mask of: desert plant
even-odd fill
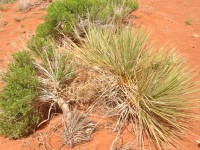
[[[13,55],[14,62],[10,64],[7,71],[3,76],[3,80],[5,84],[0,96],[0,111],[1,109],[0,118],[0,134],[4,135],[11,138],[19,138],[25,136],[34,131],[35,127],[38,123],[41,118],[39,111],[37,111],[37,102],[38,90],[39,82],[36,76],[35,68],[33,64],[33,59],[31,58],[29,53],[25,52],[19,52]]]
[[[39,74],[38,78],[41,86],[39,100],[45,102],[50,103],[53,105],[55,104],[59,106],[65,116],[70,113],[69,103],[63,99],[62,94],[63,87],[67,86],[70,81],[74,79],[75,75],[74,73],[74,69],[75,63],[73,57],[70,53],[66,53],[65,48],[65,47],[56,46],[52,41],[50,48],[44,49],[39,53],[36,52],[38,51],[33,51],[33,53],[38,59],[38,61],[34,63],[36,67]]]
[[[16,17],[12,18],[17,22],[21,22],[23,20],[20,18]]]
[[[66,145],[71,148],[75,145],[81,143],[81,142],[85,142],[91,140],[91,136],[94,131],[95,131],[96,127],[96,126],[93,121],[89,119],[87,115],[78,111],[74,111],[73,110],[72,115],[70,120],[66,120],[64,116],[63,121],[64,128],[63,133],[64,140],[65,145]]]
[[[14,2],[16,0],[1,0],[0,3],[1,4],[5,4]]]
[[[27,11],[31,9],[32,7],[40,5],[43,1],[44,0],[18,0],[16,6],[16,10],[19,11]]]
[[[37,48],[31,50],[33,54],[36,58],[40,59],[40,63],[36,62],[35,65],[44,76],[44,78],[48,78],[51,81],[57,83],[61,82],[64,80],[69,80],[73,78],[74,76],[74,70],[75,62],[72,54],[69,53],[71,52],[67,52],[66,53],[64,45],[63,47],[59,46],[56,46],[56,43],[53,42],[53,40],[49,39],[45,41],[44,41],[47,46],[42,48],[39,52]]]
[[[48,35],[52,35],[56,36],[56,34],[61,34],[58,32],[61,32],[65,34],[71,34],[73,30],[73,26],[77,24],[79,22],[79,18],[83,19],[88,17],[88,12],[90,17],[93,21],[97,21],[105,24],[109,21],[113,20],[113,18],[117,19],[118,18],[119,19],[123,17],[132,11],[138,8],[138,5],[137,1],[127,0],[120,1],[118,0],[117,1],[109,0],[110,1],[105,0],[101,1],[97,0],[64,0],[62,1],[57,1],[51,4],[48,9],[47,11],[47,15],[45,17],[45,23],[39,26],[37,30],[37,35],[44,37]]]
[[[195,107],[198,101],[195,95],[198,90],[197,87],[197,83],[194,79],[195,75],[186,63],[185,59],[181,57],[173,51],[165,48],[159,49],[155,49],[148,40],[148,32],[142,31],[144,30],[134,31],[132,27],[104,29],[91,25],[87,31],[85,41],[84,39],[81,47],[76,47],[80,58],[84,61],[110,72],[109,76],[113,76],[109,80],[105,80],[103,84],[107,84],[102,91],[100,102],[104,109],[104,115],[106,111],[111,116],[117,116],[118,120],[115,127],[122,125],[120,124],[131,122],[133,126],[137,141],[138,147],[144,146],[145,138],[153,142],[158,149],[166,149],[170,146],[179,146],[180,141],[186,138],[186,134],[190,129],[189,123],[195,116]]]
[[[139,7],[139,5],[137,1],[127,0],[101,0],[103,1],[99,1],[99,5],[98,3],[91,8],[91,10],[89,10],[89,17],[91,21],[96,22],[103,25],[105,24],[109,24],[110,22],[114,22],[118,21],[129,14],[131,12],[135,10]]]
[[[56,47],[53,47],[54,43],[54,41],[49,38],[43,38],[39,36],[33,36],[29,41],[27,45],[27,47],[32,53],[35,57],[40,59],[44,62],[46,62],[47,57],[48,56],[49,57],[53,57],[52,54],[54,50],[52,49]],[[46,55],[47,53],[47,56]]]
[[[5,11],[6,10],[5,6],[3,6],[0,2],[0,11]]]
[[[185,21],[185,24],[188,25],[192,25],[194,21],[193,18],[189,17],[191,18],[187,18]]]
[[[82,26],[87,26],[87,21],[84,20],[91,20],[97,24],[98,25],[104,25],[110,22],[116,21],[123,18],[126,15],[132,11],[136,9],[137,9],[138,5],[137,1],[127,0],[120,1],[118,0],[117,1],[109,0],[110,1],[105,0],[101,1],[97,0],[63,0],[61,1],[57,1],[53,2],[48,8],[47,13],[44,20],[46,21],[43,24],[39,25],[36,31],[36,35],[32,37],[28,43],[29,50],[30,49],[39,50],[47,46],[45,41],[49,38],[51,37],[52,38],[56,40],[54,41],[60,41],[60,37],[61,38],[66,35],[70,37],[74,38],[74,34],[73,32],[74,26],[81,26],[80,30],[82,30]],[[86,24],[83,25],[82,22],[86,23]]]
[[[148,38],[148,33],[144,33],[143,29],[137,32],[132,31],[130,32],[131,27],[127,27],[127,29],[123,30],[123,27],[106,29],[105,30],[97,27],[97,26],[90,24],[90,26],[88,30],[87,29],[88,33],[86,32],[85,31],[86,36],[86,40],[81,38],[76,31],[78,39],[83,40],[83,47],[88,50],[82,53],[84,59],[93,64],[101,64],[101,66],[106,68],[123,77],[129,78],[133,78],[134,76],[134,71],[133,67],[138,65],[139,61],[141,61],[141,58],[144,57],[142,52],[145,50],[150,48],[150,46],[147,47],[145,44]],[[98,38],[98,37],[102,37],[103,38]],[[86,45],[85,47],[85,43],[86,41]]]
[[[37,34],[42,37],[44,37],[48,35],[52,35],[56,36],[61,30],[64,34],[68,34],[72,32],[72,26],[74,26],[78,20],[78,16],[82,16],[82,15],[87,13],[87,9],[92,6],[92,1],[86,0],[65,0],[61,1],[57,1],[53,3],[48,7],[47,14],[45,17],[45,23],[39,26],[37,30]]]

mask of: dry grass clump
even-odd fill
[[[14,2],[16,0],[1,0],[0,3],[1,4],[5,4]]]
[[[63,91],[62,95],[66,97],[64,98],[67,100],[73,101],[79,108],[86,109],[93,103],[96,101],[101,93],[100,92],[103,87],[103,85],[101,81],[100,82],[100,78],[105,77],[97,71],[95,70],[90,66],[79,66],[76,70],[76,77],[71,84],[70,84],[63,89]]]
[[[186,139],[186,134],[191,128],[189,125],[190,121],[195,118],[195,112],[199,97],[194,95],[198,92],[197,83],[194,79],[195,75],[186,63],[185,59],[176,54],[173,50],[169,50],[165,48],[155,49],[149,41],[148,43],[148,33],[146,33],[142,30],[134,31],[132,27],[104,29],[91,25],[88,29],[86,35],[86,39],[82,40],[79,36],[79,38],[82,43],[81,47],[76,47],[80,58],[86,62],[103,69],[111,72],[109,80],[104,80],[106,86],[101,90],[102,95],[98,98],[101,106],[103,106],[103,112],[111,117],[117,117],[116,128],[126,123],[131,123],[134,129],[133,132],[135,133],[137,140],[137,148],[143,148],[145,139],[147,137],[149,144],[153,142],[158,149],[166,149],[170,146],[176,147],[180,146],[180,141]]]
[[[0,2],[0,13],[2,11],[6,11],[7,8],[2,4]]]
[[[88,119],[88,115],[75,110],[75,106],[83,106],[86,102],[91,104],[92,99],[94,99],[97,94],[97,90],[94,83],[90,80],[96,75],[95,71],[91,71],[87,72],[80,69],[79,68],[76,72],[74,56],[69,53],[71,52],[65,53],[65,45],[57,46],[52,42],[52,45],[47,48],[49,49],[43,49],[40,53],[40,58],[35,65],[38,70],[38,77],[41,85],[40,96],[39,98],[40,100],[51,104],[49,111],[49,115],[48,119],[41,122],[39,126],[47,121],[49,121],[50,117],[51,110],[57,103],[63,112],[63,121],[62,123],[64,127],[63,133],[64,141],[64,145],[65,145],[71,148],[77,144],[87,141],[91,140],[91,134],[95,131],[96,127],[95,123]],[[38,57],[37,51],[31,51]],[[94,90],[87,90],[94,87]],[[74,77],[76,73],[76,78]],[[86,108],[86,106],[83,107]]]
[[[30,9],[39,5],[43,2],[45,1],[41,0],[18,0],[16,6],[16,10],[19,11],[29,11]]]
[[[39,124],[40,125],[50,119],[50,113],[53,106],[58,105],[61,110],[62,110],[64,115],[70,116],[71,111],[70,106],[70,99],[69,101],[65,101],[61,95],[62,95],[62,91],[63,87],[67,86],[74,78],[75,77],[74,72],[75,63],[73,57],[74,56],[69,53],[67,53],[62,49],[65,48],[54,44],[54,42],[49,41],[49,46],[39,51],[32,51],[32,54],[37,57],[37,62],[36,60],[35,66],[37,69],[38,74],[37,74],[40,84],[40,90],[39,97],[40,101],[48,103],[52,104],[51,105],[49,111],[49,115],[48,119]]]
[[[73,111],[72,115],[70,120],[65,120],[65,117],[63,120],[64,128],[63,133],[65,146],[66,145],[71,148],[75,145],[86,141],[90,141],[92,133],[96,130],[96,126],[94,122],[89,119],[86,114],[77,111]]]

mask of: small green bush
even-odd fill
[[[32,37],[29,41],[27,46],[31,51],[34,55],[35,56],[40,59],[41,59],[45,62],[46,57],[45,55],[46,51],[48,53],[48,57],[54,57],[52,56],[53,46],[54,45],[53,42],[55,42],[51,39],[47,37],[48,38],[44,38],[36,35],[37,36]]]
[[[91,20],[94,22],[99,22],[102,24],[108,24],[112,21],[116,22],[117,21],[121,19],[127,15],[131,12],[135,10],[139,7],[139,5],[137,1],[129,0],[101,0],[103,1],[98,1],[98,3],[97,3],[93,6],[89,12],[90,16],[90,20]]]
[[[93,2],[90,0],[65,0],[61,1],[57,1],[53,3],[48,7],[47,14],[45,17],[45,23],[39,26],[37,30],[36,34],[42,37],[49,35],[57,36],[55,35],[60,33],[58,32],[61,31],[65,34],[70,34],[72,31],[72,26],[73,26],[77,23],[78,19],[78,16],[81,16],[80,17],[87,13],[87,10],[91,7]]]
[[[48,46],[40,51],[33,52],[34,56],[41,60],[37,62],[36,61],[35,65],[39,72],[46,78],[52,82],[57,83],[64,81],[73,79],[75,75],[74,74],[75,63],[74,56],[70,52],[66,52],[66,47],[61,47],[57,45],[56,44],[53,40],[49,39],[46,41],[45,41]]]
[[[127,0],[61,0],[63,1],[58,1],[54,2],[48,7],[47,14],[45,17],[45,23],[42,24],[38,26],[36,33],[36,35],[28,42],[28,46],[30,50],[35,51],[41,51],[42,48],[47,46],[45,41],[49,38],[58,39],[58,41],[61,35],[62,34],[74,37],[73,36],[73,28],[79,21],[80,23],[80,18],[83,20],[88,18],[94,22],[99,23],[102,25],[109,23],[109,22],[119,20],[132,11],[137,9],[138,5],[137,1]]]
[[[45,23],[41,24],[37,27],[36,35],[39,37],[46,37],[53,34],[54,28],[55,27],[51,24]]]
[[[79,21],[79,17],[83,19],[88,17],[88,15],[94,21],[99,21],[103,23],[106,23],[118,15],[120,16],[116,17],[119,19],[126,15],[132,11],[137,9],[138,5],[137,1],[127,0],[115,0],[117,1],[111,0],[108,1],[106,0],[63,0],[61,1],[57,1],[51,4],[48,9],[47,11],[47,15],[45,17],[45,23],[39,26],[36,33],[39,36],[44,37],[50,35],[57,36],[55,35],[60,33],[61,32],[65,34],[70,34],[73,30],[73,26]]]
[[[41,117],[40,112],[36,109],[36,99],[38,95],[38,91],[37,89],[39,84],[33,63],[33,59],[31,58],[29,53],[25,52],[19,52],[13,55],[14,62],[9,65],[8,70],[3,76],[3,81],[5,82],[5,86],[2,91],[0,97],[0,134],[1,134],[7,137],[14,138],[20,138],[27,135],[32,132],[33,132],[34,128],[38,123]]]

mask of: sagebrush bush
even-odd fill
[[[13,55],[14,62],[9,65],[7,72],[3,76],[3,80],[5,85],[0,95],[0,134],[10,138],[20,138],[27,135],[32,132],[33,132],[38,122],[41,118],[41,114],[36,110],[37,104],[38,89],[39,84],[33,63],[33,59],[31,58],[29,53],[25,52],[19,52]]]
[[[50,35],[57,36],[55,35],[61,34],[58,32],[61,32],[65,34],[69,34],[71,33],[73,28],[72,27],[77,23],[79,15],[81,18],[81,16],[86,15],[88,9],[93,6],[93,1],[89,0],[63,0],[61,1],[57,1],[53,3],[49,6],[47,10],[47,14],[45,17],[45,23],[41,25],[37,28],[37,30],[36,34],[42,37],[44,37]]]
[[[115,126],[118,126],[123,123],[132,123],[136,136],[137,143],[139,147],[143,147],[144,145],[145,138],[153,142],[158,149],[168,149],[168,146],[176,147],[180,145],[180,140],[185,140],[187,133],[191,128],[190,123],[195,117],[196,108],[195,107],[198,103],[198,99],[196,95],[198,90],[198,85],[194,77],[195,75],[186,63],[185,59],[181,57],[173,51],[164,48],[156,50],[148,40],[148,34],[142,30],[136,31],[131,27],[121,28],[103,29],[92,25],[87,29],[86,38],[80,47],[76,47],[81,59],[90,64],[108,71],[112,73],[113,79],[105,81],[107,84],[102,91],[102,94],[99,101],[104,110],[104,114],[110,113],[114,116],[118,116],[118,121]]]
[[[55,36],[59,32],[61,32],[65,34],[69,34],[73,31],[73,27],[79,20],[79,18],[83,19],[89,17],[94,21],[99,21],[102,23],[106,23],[116,17],[119,19],[126,15],[132,11],[138,8],[138,4],[136,1],[128,0],[116,0],[118,1],[112,0],[100,0],[102,1],[96,0],[64,0],[62,1],[57,1],[51,4],[48,9],[47,11],[47,15],[45,17],[45,23],[39,26],[37,30],[37,34],[43,37],[44,37],[51,34]]]
[[[129,0],[101,0],[103,1],[98,1],[98,3],[97,3],[93,6],[89,12],[89,17],[92,22],[97,22],[99,26],[100,23],[101,25],[108,24],[111,22],[116,22],[118,21],[127,15],[131,12],[135,10],[139,7],[139,5],[137,1]]]
[[[47,14],[45,17],[45,22],[42,24],[38,26],[36,33],[36,38],[31,39],[31,42],[29,42],[29,45],[33,45],[32,44],[35,39],[35,43],[39,43],[42,39],[40,38],[46,38],[50,37],[55,39],[59,39],[59,37],[63,35],[62,34],[70,36],[74,37],[73,36],[73,29],[81,20],[88,19],[92,20],[92,21],[102,25],[106,24],[112,21],[115,21],[121,19],[126,15],[132,11],[138,8],[138,4],[137,1],[127,0],[116,0],[118,1],[112,0],[108,0],[110,1],[104,0],[61,0],[63,1],[58,1],[54,2],[48,7]]]
[[[46,56],[45,56],[47,52],[48,57],[52,57],[50,58],[54,57],[52,56],[53,50],[55,47],[53,47],[54,43],[54,41],[50,38],[46,37],[48,38],[44,38],[36,35],[37,36],[32,37],[29,41],[27,45],[27,46],[30,50],[34,56],[40,59],[44,62],[46,62]]]

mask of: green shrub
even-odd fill
[[[31,58],[29,53],[25,52],[19,52],[13,55],[14,62],[9,65],[8,70],[3,76],[3,80],[5,84],[0,96],[0,134],[1,134],[7,137],[14,138],[19,138],[25,136],[34,131],[34,127],[38,124],[41,116],[39,112],[36,108],[37,99],[38,93],[38,84],[39,84],[33,64],[33,59]]]
[[[48,36],[53,34],[54,28],[55,27],[51,24],[45,23],[41,24],[37,27],[36,35],[39,37],[48,37]]]
[[[53,40],[47,37],[48,38],[44,38],[36,35],[37,36],[32,37],[29,41],[27,47],[30,49],[34,56],[35,56],[45,62],[46,60],[46,56],[45,56],[47,52],[48,57],[52,57],[50,58],[54,57],[52,55],[54,54],[52,54],[54,42]]]
[[[79,17],[83,19],[88,17],[88,14],[93,21],[99,21],[103,23],[107,23],[109,19],[110,22],[113,18],[117,16],[118,20],[119,19],[123,17],[132,11],[138,8],[138,4],[137,1],[127,0],[108,0],[110,1],[104,0],[63,0],[61,1],[57,1],[53,3],[48,7],[47,14],[45,17],[45,23],[39,26],[36,33],[39,36],[44,37],[48,35],[51,35],[56,36],[56,34],[61,34],[58,32],[61,32],[65,34],[71,34],[73,30],[73,26],[79,22]]]
[[[62,1],[58,1],[54,2],[48,7],[47,14],[45,17],[45,23],[39,25],[36,32],[36,36],[31,39],[28,44],[29,49],[33,50],[34,52],[37,48],[39,52],[44,47],[48,45],[44,45],[47,38],[59,39],[62,34],[74,37],[73,29],[75,25],[80,22],[80,19],[84,20],[89,18],[94,22],[96,22],[99,26],[99,24],[103,25],[110,22],[114,20],[114,21],[118,20],[122,18],[129,13],[134,10],[137,9],[138,5],[137,1],[127,0],[108,0],[110,1],[104,0],[60,0]]]
[[[62,32],[65,34],[70,34],[72,31],[72,27],[76,24],[78,20],[78,16],[80,16],[80,17],[86,14],[88,9],[92,6],[92,1],[90,0],[63,0],[61,1],[57,1],[53,3],[48,7],[47,14],[45,17],[45,23],[39,26],[37,30],[36,34],[42,37],[44,37],[48,35],[51,35],[56,36],[57,33],[58,35],[60,30]]]
[[[102,24],[108,24],[112,21],[116,22],[117,21],[121,19],[127,15],[131,12],[137,9],[138,7],[138,3],[137,1],[129,0],[101,0],[103,1],[98,1],[98,3],[97,3],[93,6],[89,12],[90,18],[93,22],[97,22],[96,21]]]
[[[148,34],[140,30],[136,32],[130,27],[113,29],[103,29],[95,26],[90,26],[86,34],[86,42],[84,39],[82,46],[77,48],[82,55],[81,59],[93,65],[106,70],[112,73],[111,76],[117,81],[107,80],[103,81],[108,83],[103,90],[99,101],[105,111],[102,113],[107,114],[112,111],[112,116],[118,116],[118,120],[116,126],[129,122],[133,123],[133,126],[137,139],[136,143],[143,148],[145,137],[159,149],[168,149],[170,146],[175,147],[179,146],[181,140],[186,140],[187,132],[191,130],[190,122],[196,117],[195,113],[197,110],[199,96],[197,96],[199,89],[198,81],[194,80],[195,75],[192,70],[190,70],[185,60],[174,52],[164,48],[160,49],[154,49],[152,45],[148,40]]]

